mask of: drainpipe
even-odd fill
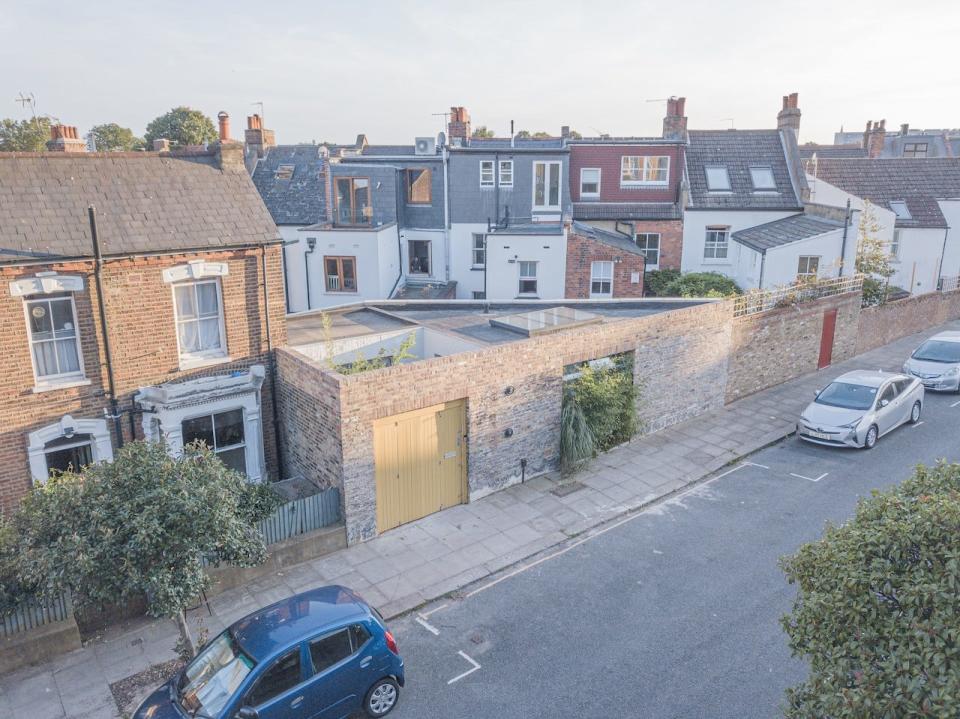
[[[310,286],[309,255],[314,252],[316,244],[316,238],[309,237],[305,239],[309,248],[304,252],[305,270],[305,282],[307,306],[308,311],[312,308]]]
[[[851,202],[848,197],[846,204],[846,212],[841,247],[841,253],[838,277],[843,277],[843,270],[846,262],[845,251],[847,245],[848,231],[850,225],[851,213]]]
[[[484,257],[483,280],[483,290],[485,306],[484,313],[489,313],[490,309],[487,286],[488,251],[488,238],[491,227],[489,217],[488,220],[488,232],[484,234]]]
[[[500,169],[499,166],[499,153],[494,153],[495,155],[494,161],[495,165],[495,171],[494,175],[496,184],[495,187],[495,221],[499,226],[500,218],[499,207],[500,203],[499,174]]]
[[[763,284],[765,264],[765,253],[761,253],[761,262],[758,289],[763,290]]]
[[[281,251],[282,266],[284,278],[289,278],[288,268],[286,259],[285,246],[282,246]],[[285,305],[287,314],[291,312],[290,303],[289,288],[287,280],[284,283]]]
[[[118,448],[124,445],[121,417],[116,396],[115,382],[112,363],[112,354],[108,330],[102,283],[102,270],[104,262],[102,257],[99,240],[95,206],[91,204],[88,208],[88,213],[94,256],[94,275],[99,315],[102,331],[108,386],[108,391],[110,398],[110,417],[113,421],[117,438]]]
[[[946,245],[949,232],[949,225],[945,230],[944,237],[939,265],[937,281],[936,285],[939,287],[942,276]]]
[[[276,369],[276,362],[272,342],[271,321],[269,303],[269,288],[267,268],[266,244],[261,244],[261,267],[263,278],[264,320],[268,358],[267,362],[270,374],[272,418],[279,481],[284,479],[285,473],[281,444],[280,427],[278,412]]]
[[[449,177],[448,175],[449,151],[445,142],[441,149],[442,155],[443,180],[444,184],[444,236],[446,256],[445,261],[446,271],[445,275],[447,284],[450,280],[450,259],[451,249],[450,245],[449,196]]]

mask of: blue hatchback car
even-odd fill
[[[148,697],[135,712],[134,719],[342,719],[362,709],[371,717],[383,717],[395,707],[404,678],[404,667],[395,641],[379,614],[354,592],[342,586],[328,586],[301,593],[262,609],[236,622],[206,645],[186,667]]]

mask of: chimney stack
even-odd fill
[[[170,152],[170,142],[168,139],[158,138],[153,141],[153,151],[158,152]]]
[[[561,139],[569,139],[571,135],[569,126],[563,125],[565,126],[561,126]]]
[[[221,110],[217,115],[219,124],[219,139],[221,143],[230,141],[230,125],[229,114],[225,111]]]
[[[903,123],[900,127],[900,132],[901,136],[907,136],[909,132],[909,124],[907,123]]]
[[[79,137],[76,126],[66,126],[58,123],[50,127],[51,139],[45,144],[50,152],[86,152],[87,148],[86,141]]]
[[[465,107],[459,106],[451,107],[450,117],[448,125],[448,137],[452,145],[463,145],[467,144],[471,135],[471,122],[469,114]]]
[[[245,132],[245,143],[248,150],[256,153],[256,157],[261,158],[266,154],[266,149],[275,146],[276,144],[274,131],[265,129],[264,130],[261,115],[255,114],[247,117],[247,128]]]
[[[663,127],[662,138],[670,140],[685,141],[687,133],[687,118],[684,114],[685,110],[685,98],[673,96],[667,99],[667,106],[666,115],[663,121]]]
[[[864,134],[864,146],[867,152],[868,158],[877,158],[881,156],[884,148],[886,132],[885,127],[885,118],[871,126],[870,122],[867,123],[867,128]]]
[[[794,132],[795,139],[798,136],[801,116],[801,112],[798,106],[798,93],[795,92],[782,97],[782,108],[777,117],[777,126],[779,130],[790,129]]]

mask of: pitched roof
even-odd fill
[[[764,253],[769,249],[778,247],[802,240],[818,236],[843,228],[843,223],[820,217],[807,214],[798,214],[734,232],[730,237],[735,241],[759,252]]]
[[[269,149],[265,157],[258,162],[252,176],[253,182],[277,225],[309,225],[320,221],[326,218],[325,195],[321,173],[327,161],[322,154],[321,146],[312,145],[279,145]],[[284,174],[278,173],[281,165],[292,166],[292,173],[287,180]]]
[[[104,256],[253,245],[278,241],[278,231],[241,162],[221,170],[214,152],[184,154],[128,153],[0,153],[0,262],[16,263],[42,256],[69,257],[92,257],[92,245],[87,206],[96,206],[99,238]]]
[[[960,198],[960,158],[879,158],[875,159],[824,159],[817,162],[817,178],[848,192],[890,210],[890,201],[905,201],[912,219],[897,218],[896,225],[904,227],[924,227],[942,228],[948,225],[938,205],[937,199]]]
[[[807,143],[799,146],[800,157],[805,160],[812,158],[814,154],[820,159],[833,158],[855,158],[867,156],[865,148],[857,144],[823,144]]]
[[[620,233],[600,229],[580,222],[574,221],[572,224],[572,229],[574,233],[633,254],[644,255],[644,252],[631,239]]]
[[[687,209],[802,209],[802,204],[795,189],[780,130],[721,130],[717,131],[690,131],[686,157],[687,173],[690,190],[690,203]],[[710,192],[707,187],[705,169],[711,166],[725,166],[729,175],[731,190],[727,192]],[[776,186],[776,191],[755,192],[751,178],[750,167],[770,167]]]
[[[682,211],[677,203],[635,202],[610,203],[592,202],[573,202],[573,219],[578,220],[664,220],[682,219]]]

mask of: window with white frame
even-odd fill
[[[705,169],[706,182],[708,191],[721,192],[726,192],[731,190],[730,180],[728,171],[725,166],[707,166]]]
[[[591,274],[590,297],[595,298],[612,297],[613,265],[613,261],[595,261],[591,263]]]
[[[239,408],[205,415],[182,420],[181,427],[184,446],[201,440],[210,450],[216,453],[219,459],[228,467],[242,473],[246,474],[246,449],[243,410]]]
[[[820,257],[818,256],[800,256],[798,262],[798,270],[797,272],[798,278],[811,277],[816,277],[818,273]]]
[[[96,462],[112,460],[113,456],[111,435],[105,419],[75,419],[69,415],[64,415],[58,422],[38,429],[28,434],[27,453],[31,476],[35,484],[44,484],[52,472],[79,471],[84,467]]]
[[[537,261],[519,261],[519,295],[524,296],[537,295]]]
[[[83,378],[83,374],[74,301],[72,296],[49,296],[35,299],[28,299],[25,303],[35,375],[37,380],[45,383],[76,380]]]
[[[645,260],[645,264],[648,269],[654,269],[659,263],[660,245],[661,233],[644,233],[643,232],[635,234],[635,241],[638,247],[643,253]]]
[[[513,187],[513,160],[501,160],[499,163],[499,185],[502,187]]]
[[[545,162],[539,161],[533,163],[534,186],[533,191],[533,209],[559,209],[561,192],[561,162]]]
[[[890,246],[890,253],[892,258],[896,259],[900,257],[901,239],[901,229],[894,229],[893,235]]]
[[[224,324],[219,280],[211,279],[177,284],[173,286],[177,333],[181,360],[188,360],[221,357],[226,355]]]
[[[598,197],[600,193],[600,188],[601,172],[600,168],[581,168],[580,175],[580,198]]]
[[[751,180],[755,191],[767,192],[777,190],[775,179],[771,167],[763,166],[750,167]]]
[[[664,185],[668,183],[669,169],[669,156],[621,156],[621,186],[652,185]]]
[[[472,267],[483,267],[485,263],[485,259],[486,239],[484,233],[473,233],[472,238]]]
[[[493,160],[482,160],[480,163],[480,187],[493,187],[495,183],[495,168]]]
[[[905,201],[890,201],[889,205],[891,209],[895,214],[897,220],[911,220],[912,216]]]
[[[729,227],[708,227],[706,231],[704,250],[704,259],[726,259],[728,255]]]
[[[48,473],[52,474],[72,471],[78,473],[85,467],[93,463],[93,437],[88,434],[76,434],[69,437],[60,437],[45,444],[43,451]]]

